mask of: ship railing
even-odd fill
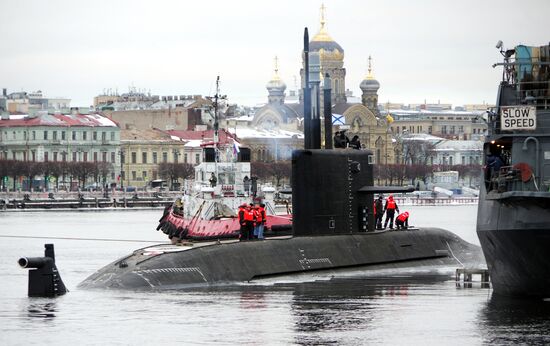
[[[522,179],[522,174],[521,170],[512,166],[502,166],[499,171],[494,173],[490,178],[489,185],[489,191],[493,190],[499,193],[514,191],[539,191],[536,181],[536,178],[533,174],[530,179],[526,180]]]

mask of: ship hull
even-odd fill
[[[550,297],[550,262],[548,258],[548,249],[550,249],[550,229],[516,229],[514,230],[478,230],[478,235],[490,273],[494,292],[500,295],[517,296]]]
[[[431,228],[413,230],[326,236],[275,238],[263,241],[240,242],[232,240],[178,246],[160,245],[141,249],[104,267],[80,284],[80,288],[94,288],[148,290],[179,289],[191,286],[213,285],[254,281],[258,279],[320,271],[373,266],[385,264],[395,267],[412,267],[422,265],[440,265],[455,268],[463,264],[477,266],[484,261],[480,248],[464,241],[452,233],[444,230]]]

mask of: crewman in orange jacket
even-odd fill
[[[386,202],[384,209],[386,213],[386,217],[384,225],[384,228],[386,228],[388,224],[388,220],[390,225],[390,229],[393,229],[393,224],[394,220],[395,212],[399,213],[399,209],[396,203],[393,198],[393,195],[389,195],[389,196]]]
[[[398,215],[396,219],[396,225],[397,229],[407,229],[409,225],[408,223],[409,215],[409,214],[406,210],[405,212]]]
[[[253,208],[253,204],[249,204],[245,209],[244,218],[246,226],[246,235],[247,233],[246,239],[249,240],[253,240],[254,238],[254,220],[255,218]]]
[[[243,204],[239,206],[238,215],[239,222],[240,228],[239,240],[242,241],[247,240],[248,236],[248,232],[246,226],[245,214],[247,205],[248,204],[244,203]]]
[[[263,234],[264,230],[264,226],[266,221],[265,204],[261,203],[261,204],[255,206],[254,210],[255,212],[255,223],[254,234],[255,238],[260,239],[264,239],[264,235]]]

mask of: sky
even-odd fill
[[[280,76],[292,90],[295,77],[299,86],[304,27],[309,27],[310,38],[319,30],[319,7],[325,3],[328,33],[345,49],[346,87],[360,97],[359,83],[366,76],[368,56],[372,56],[374,77],[380,82],[379,102],[420,103],[451,103],[455,105],[478,103],[494,103],[501,70],[492,68],[492,64],[502,60],[495,45],[499,39],[509,48],[519,44],[542,46],[550,42],[550,0],[325,0],[266,0],[154,1],[80,0],[18,1],[0,0],[0,88],[7,88],[9,92],[42,90],[46,97],[71,97],[73,106],[90,106],[95,96],[108,89],[124,93],[131,86],[159,95],[214,94],[216,75],[221,77],[221,91],[232,102],[251,106],[267,101],[266,83],[273,77],[274,56],[278,56]]]

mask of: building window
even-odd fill
[[[446,134],[447,133],[447,129],[446,125],[443,125],[441,128],[441,132],[442,134]]]
[[[32,131],[32,140],[36,140],[36,131]]]
[[[75,162],[77,161],[77,154],[76,152],[72,152],[72,161]]]
[[[16,133],[14,130],[12,134],[12,139],[15,140],[16,138]]]
[[[125,156],[123,151],[120,152],[121,156],[121,163],[124,164],[125,162]]]
[[[99,153],[95,152],[93,154],[93,161],[96,162],[98,161],[98,154]]]
[[[65,131],[61,131],[61,140],[65,140],[66,138],[66,132]]]
[[[464,128],[463,125],[460,125],[458,128],[459,133],[463,133],[464,132]]]
[[[43,138],[44,140],[48,140],[48,131],[44,131],[44,135]]]
[[[167,154],[167,152],[163,152],[163,156],[162,161],[163,163],[167,163],[168,152]]]
[[[67,152],[62,152],[62,161],[65,162],[67,161]]]
[[[83,140],[87,140],[87,131],[84,131],[82,134],[82,138]]]
[[[142,171],[142,176],[144,180],[147,178],[147,171]]]
[[[72,131],[72,139],[73,141],[77,139],[76,131]]]
[[[178,152],[180,151],[174,150],[173,155],[173,161],[174,163],[178,163],[178,157],[180,153]]]
[[[56,162],[58,161],[58,152],[53,152],[53,161]]]
[[[106,141],[106,132],[102,132],[102,141]]]
[[[429,126],[428,129],[428,133],[431,134],[432,134],[432,126]]]
[[[102,152],[102,162],[107,162],[107,152]]]
[[[142,163],[145,164],[147,163],[147,152],[142,152]]]
[[[52,135],[53,139],[53,140],[57,140],[57,131],[53,131]]]
[[[184,163],[188,163],[188,155],[186,152],[184,155]]]
[[[48,152],[44,152],[44,162],[48,162],[49,157],[48,156],[49,153]]]
[[[110,137],[111,141],[115,141],[115,132],[111,132]]]
[[[97,141],[97,133],[98,132],[94,131],[92,137],[93,137],[93,141]]]
[[[13,150],[12,155],[12,159],[15,160],[16,160],[16,154]]]
[[[133,181],[137,180],[137,176],[136,171],[132,171],[132,180],[135,180]]]
[[[466,160],[465,156],[461,156],[461,164],[464,165],[466,164]]]
[[[454,126],[450,126],[450,134],[455,134],[455,126],[453,125]]]
[[[157,160],[158,162],[157,156],[157,152],[153,152],[152,155],[153,164],[157,164],[158,163]]]
[[[83,155],[83,161],[86,162],[88,161],[88,152],[84,152]]]
[[[113,162],[117,161],[115,159],[115,152],[111,152],[111,162],[115,163]]]
[[[196,164],[200,164],[200,154],[196,154],[195,157],[195,162]]]
[[[131,163],[134,164],[137,162],[137,154],[136,152],[132,152],[131,155]]]
[[[121,171],[121,176],[120,174],[121,178],[121,179],[125,179],[125,172],[123,171]]]
[[[27,131],[24,131],[23,133],[24,137],[23,135],[25,142],[27,139]]]
[[[113,172],[111,172],[111,180],[114,180],[115,178],[115,173]]]

